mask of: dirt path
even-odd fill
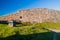
[[[60,32],[60,30],[52,29],[48,29],[48,30],[58,33]]]

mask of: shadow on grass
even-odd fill
[[[60,32],[55,34],[57,34],[57,40],[60,40]]]
[[[53,33],[51,32],[38,33],[26,35],[20,35],[19,32],[16,32],[16,34],[5,38],[0,38],[0,40],[52,40],[53,36],[52,37]]]

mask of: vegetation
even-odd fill
[[[60,33],[56,33],[57,35],[57,40],[60,40]]]
[[[60,27],[59,28],[60,24],[59,26],[60,23],[47,22],[42,22],[44,23],[38,23],[34,24],[28,23],[17,24],[16,26],[16,27],[7,27],[9,26],[6,24],[0,24],[0,40],[4,40],[2,39],[7,40],[52,40],[53,36],[53,32],[50,31],[45,29],[46,28],[48,28],[59,29]],[[19,27],[17,27],[17,26],[21,26]]]
[[[48,22],[44,22],[40,24],[42,25],[40,26],[46,27],[44,28],[48,28],[60,30],[60,23]]]

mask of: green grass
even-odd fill
[[[6,24],[0,24],[0,27],[8,27],[8,25]]]
[[[41,23],[41,27],[42,25],[43,27],[48,28],[60,30],[60,23],[56,23],[50,22],[45,22]]]
[[[24,40],[51,40],[52,38],[52,32],[50,32],[47,30],[43,29],[42,25],[41,27],[40,24],[34,24],[26,25],[25,22],[22,26],[22,27],[8,27],[8,25],[6,24],[0,24],[0,38],[3,38],[1,39],[5,38],[7,40],[8,39],[19,40],[19,38],[21,39],[22,38]],[[22,24],[18,25],[20,26]],[[12,36],[15,35],[14,37]],[[50,37],[49,35],[50,33]],[[23,26],[24,25],[26,26]],[[17,32],[18,32],[18,33],[17,34]],[[21,36],[19,36],[19,35],[20,35]]]
[[[8,27],[8,25],[6,24],[0,24],[0,38],[2,38],[3,40],[3,38],[7,40],[9,39],[18,40],[19,40],[19,38],[22,40],[52,40],[53,36],[53,32],[50,31],[43,28],[49,28],[56,29],[60,29],[60,23],[47,22],[43,22],[43,23],[29,24],[31,23],[26,24],[28,23],[18,24],[17,23],[17,27]],[[18,28],[18,26],[19,26],[19,27]]]

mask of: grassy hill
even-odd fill
[[[0,40],[52,40],[53,38],[53,32],[46,29],[45,28],[60,29],[60,23],[47,22],[43,22],[43,23],[30,24],[25,23],[21,24],[19,24],[15,25],[18,27],[10,27],[9,28],[7,24],[0,24]],[[21,26],[19,27],[17,26]],[[59,37],[59,36],[58,35],[58,37]]]

